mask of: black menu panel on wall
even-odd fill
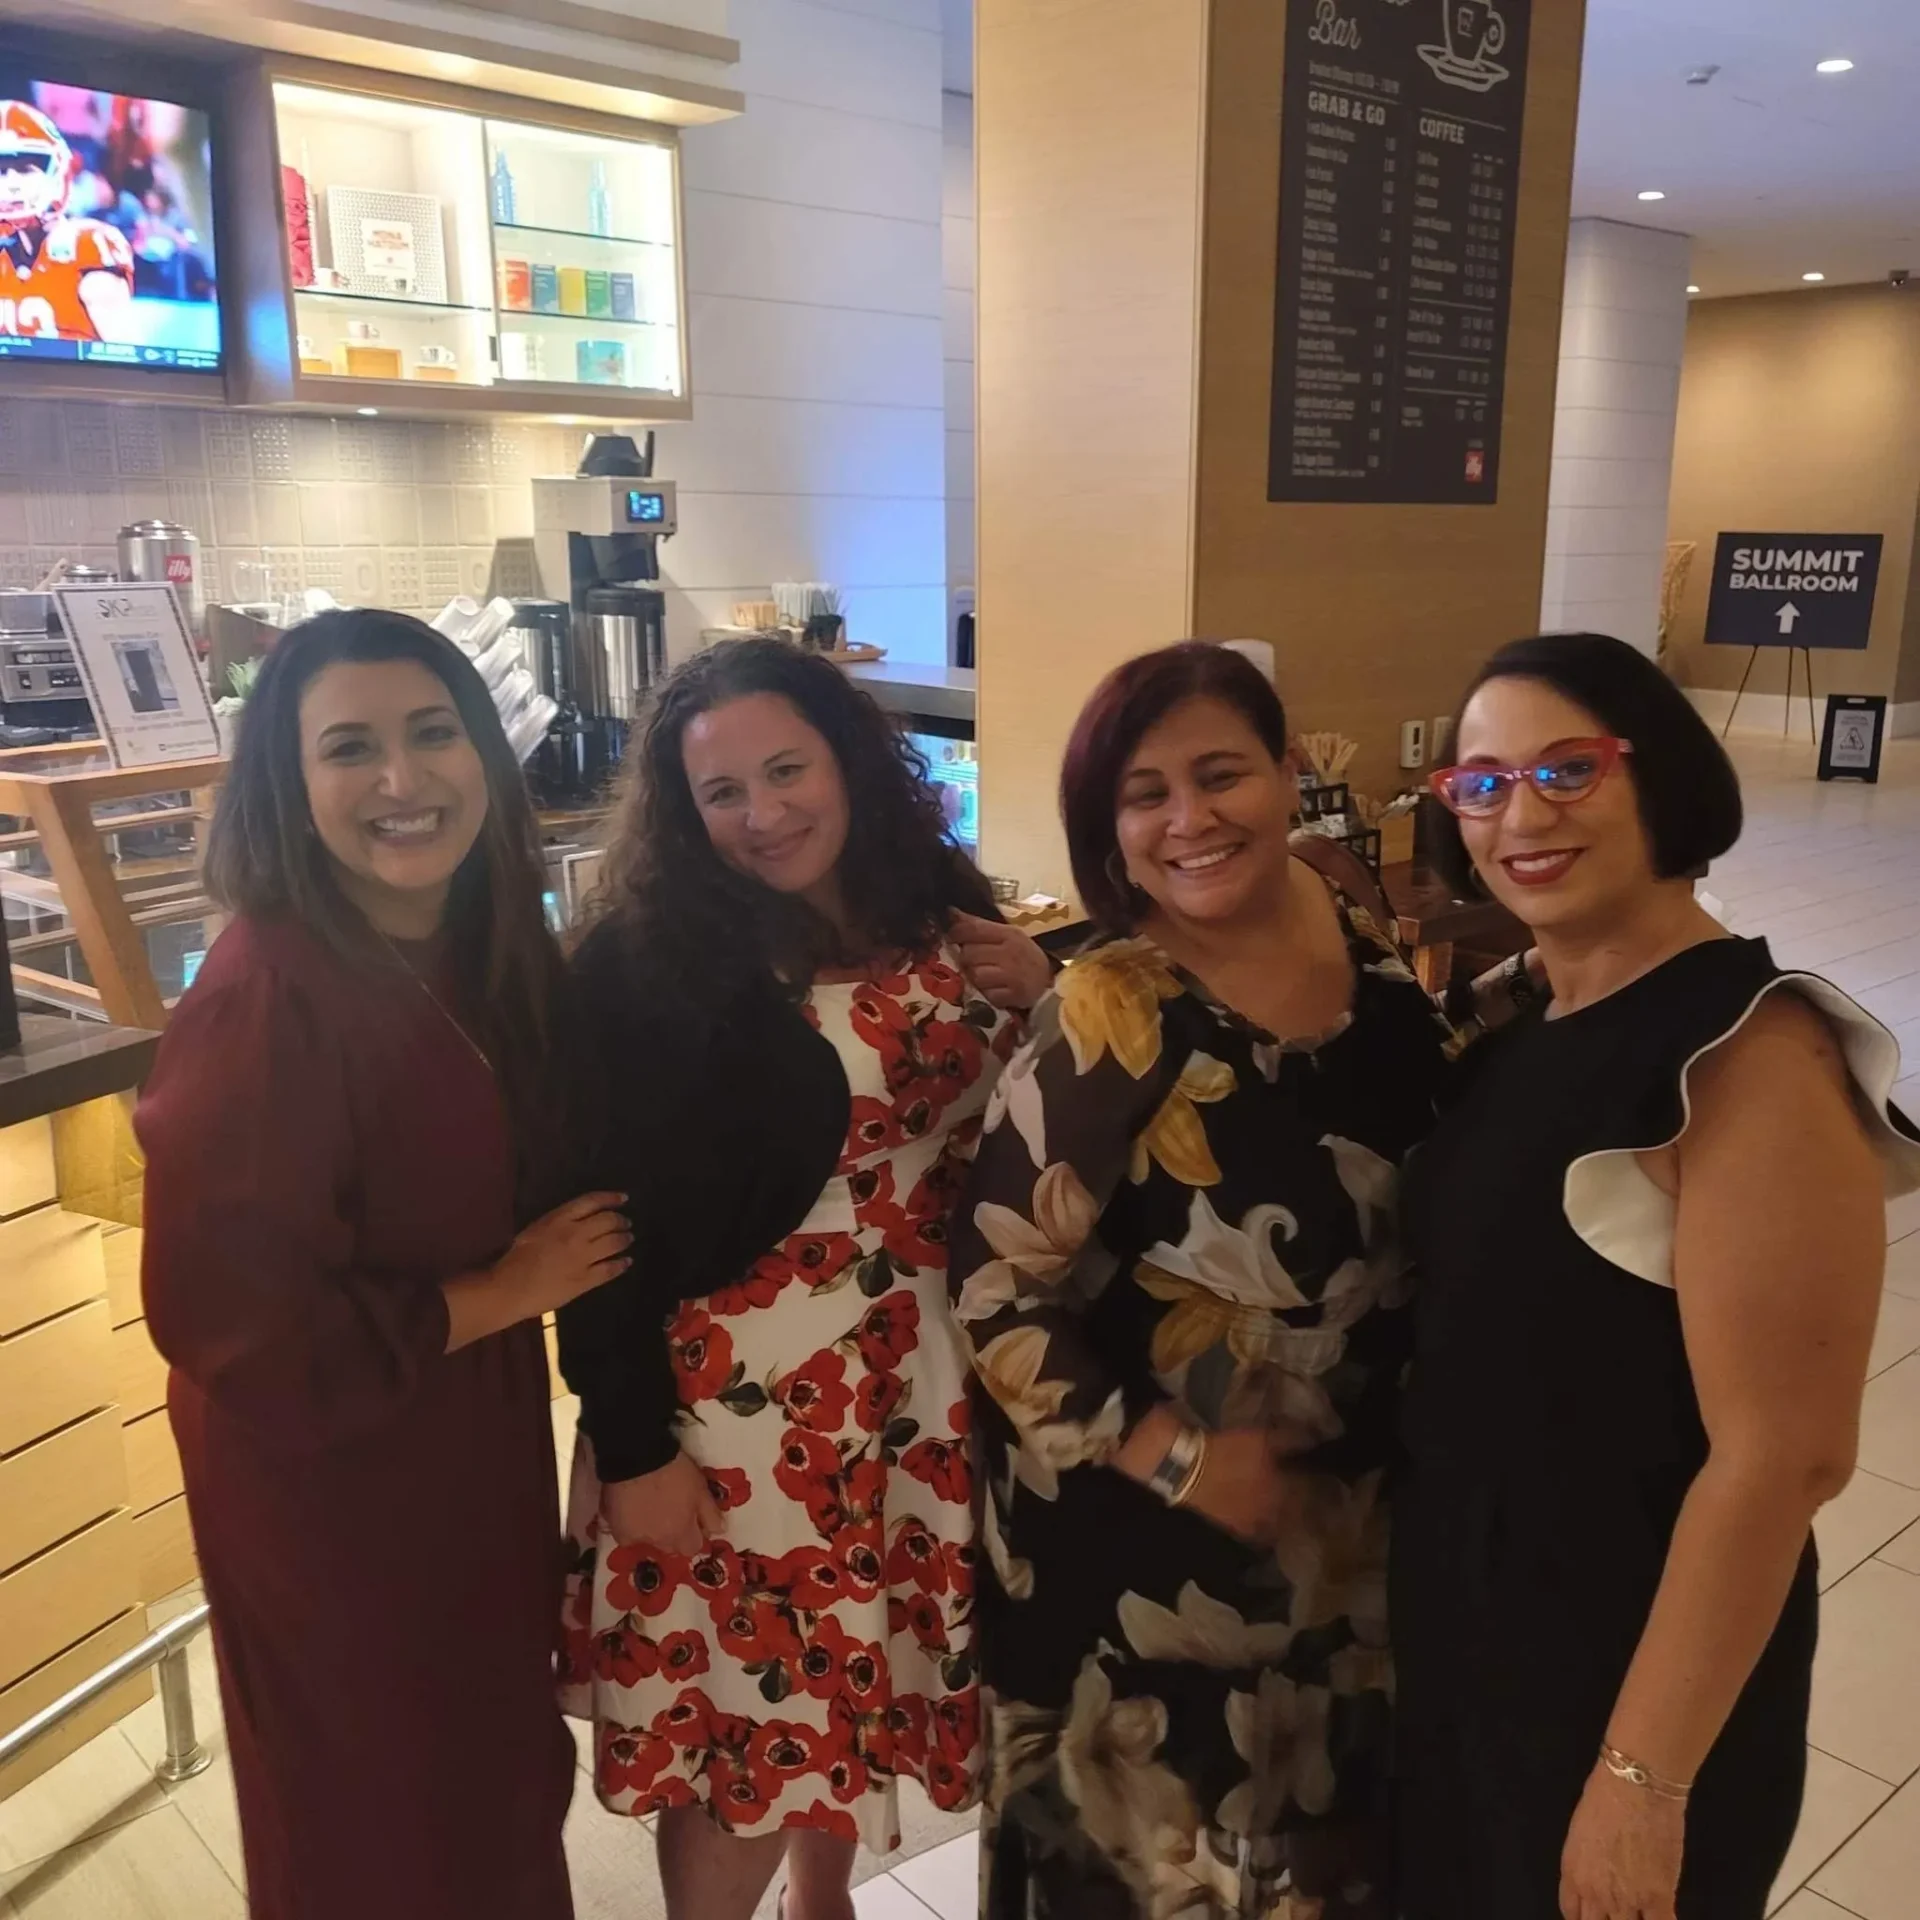
[[[1489,505],[1496,500],[1531,0],[1289,0],[1282,127],[1281,197],[1268,499],[1275,501]]]

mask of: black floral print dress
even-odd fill
[[[1386,1479],[1409,1340],[1406,1269],[1395,1231],[1399,1165],[1429,1129],[1452,1039],[1395,949],[1360,911],[1345,908],[1356,995],[1344,1026],[1312,1047],[1285,1047],[1220,1004],[1145,938],[1105,943],[1068,966],[995,1095],[982,1148],[955,1223],[950,1280],[981,1382],[985,1494],[979,1626],[989,1751],[981,1910],[999,1920],[1213,1920],[1384,1913],[1383,1813],[1392,1680],[1386,1630]],[[1162,1400],[1212,1430],[1290,1418],[1320,1435],[1308,1520],[1275,1550],[1257,1551],[1104,1464],[1137,1418]]]

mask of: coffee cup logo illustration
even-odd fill
[[[1441,0],[1445,43],[1420,45],[1418,55],[1444,84],[1483,94],[1510,77],[1509,70],[1496,61],[1506,44],[1507,30],[1505,18],[1489,0]]]

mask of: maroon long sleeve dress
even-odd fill
[[[441,1281],[496,1260],[514,1233],[514,1161],[503,1103],[488,1068],[416,979],[351,966],[300,924],[238,922],[218,941],[169,1028],[136,1118],[147,1161],[144,1293],[152,1337],[173,1367],[169,1401],[213,1622],[254,1920],[567,1920],[571,1907],[560,1831],[572,1790],[573,1749],[554,1702],[549,1662],[560,1599],[559,1524],[545,1363],[538,1326],[524,1325],[449,1355]]]

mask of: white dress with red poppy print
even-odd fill
[[[599,1521],[589,1448],[578,1448],[570,1529],[583,1555],[568,1600],[563,1696],[568,1711],[596,1722],[596,1791],[609,1810],[634,1815],[703,1802],[725,1828],[744,1835],[811,1826],[884,1852],[900,1844],[896,1779],[911,1775],[943,1809],[966,1807],[977,1795],[979,1720],[973,1640],[973,1549],[967,1359],[948,1310],[946,1220],[995,1079],[1017,1036],[942,953],[904,971],[814,988],[804,1012],[841,1055],[853,1097],[849,1138],[838,1170],[800,1231],[763,1257],[739,1284],[684,1304],[669,1330],[682,1404],[681,1447],[703,1466],[726,1517],[725,1533],[692,1558],[639,1543],[610,1547]]]

